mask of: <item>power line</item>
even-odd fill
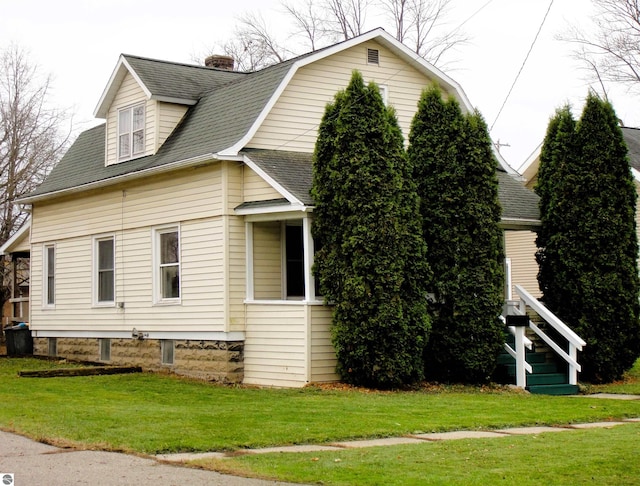
[[[533,40],[522,64],[507,94],[489,130],[490,131],[492,130],[503,110],[515,86],[536,43],[540,33],[545,23],[552,6],[555,0],[551,0],[546,12],[539,27],[534,39]]]

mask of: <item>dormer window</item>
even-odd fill
[[[119,110],[118,115],[118,160],[121,161],[133,158],[144,153],[145,149],[145,135],[144,131],[145,125],[145,109],[144,104],[141,104]]]

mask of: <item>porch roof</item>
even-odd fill
[[[312,167],[313,154],[297,152],[254,149],[245,149],[240,153],[246,156],[271,178],[305,205],[312,206],[313,202],[310,193],[313,178]],[[523,186],[520,182],[499,167],[497,170],[499,199],[502,206],[502,222],[511,222],[519,221],[535,227],[539,221],[538,196]]]

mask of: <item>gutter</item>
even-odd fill
[[[206,162],[221,160],[216,154],[209,153],[175,162],[124,174],[100,180],[69,188],[37,195],[25,197],[15,200],[15,203],[24,204],[31,204],[55,197],[82,192],[94,189],[110,186],[116,183],[125,182],[153,175],[163,174],[174,170],[196,166]],[[225,161],[233,159],[225,157]]]
[[[538,219],[512,218],[501,218],[500,225],[503,229],[532,229],[541,227],[541,221]]]

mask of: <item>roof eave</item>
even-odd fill
[[[541,221],[537,219],[517,218],[503,217],[500,222],[500,228],[507,230],[527,230],[534,231],[538,229],[541,225]]]
[[[127,173],[88,183],[72,187],[18,199],[14,202],[22,204],[32,204],[54,198],[106,187],[115,184],[129,181],[153,175],[161,174],[175,170],[199,165],[205,162],[217,160],[214,154],[204,154],[202,155],[193,157],[162,165]]]
[[[302,67],[367,41],[375,40],[396,53],[407,62],[420,71],[437,80],[440,85],[444,87],[446,91],[451,92],[468,113],[472,113],[474,109],[461,85],[437,68],[425,60],[381,28],[377,28],[361,35],[321,50],[316,53],[304,57],[293,63],[288,72],[272,95],[267,103],[245,135],[233,145],[219,152],[222,155],[237,155],[253,137],[298,69]],[[506,161],[492,143],[493,152],[501,167],[509,174],[516,175],[517,173]]]
[[[7,255],[11,253],[12,247],[24,237],[26,233],[30,230],[31,224],[31,216],[29,215],[21,227],[0,247],[0,256]]]
[[[108,112],[108,110],[122,81],[126,75],[127,72],[131,74],[144,92],[149,100],[153,94],[150,91],[145,85],[127,60],[124,54],[121,54],[113,72],[94,111],[94,116],[97,118],[106,119]]]

